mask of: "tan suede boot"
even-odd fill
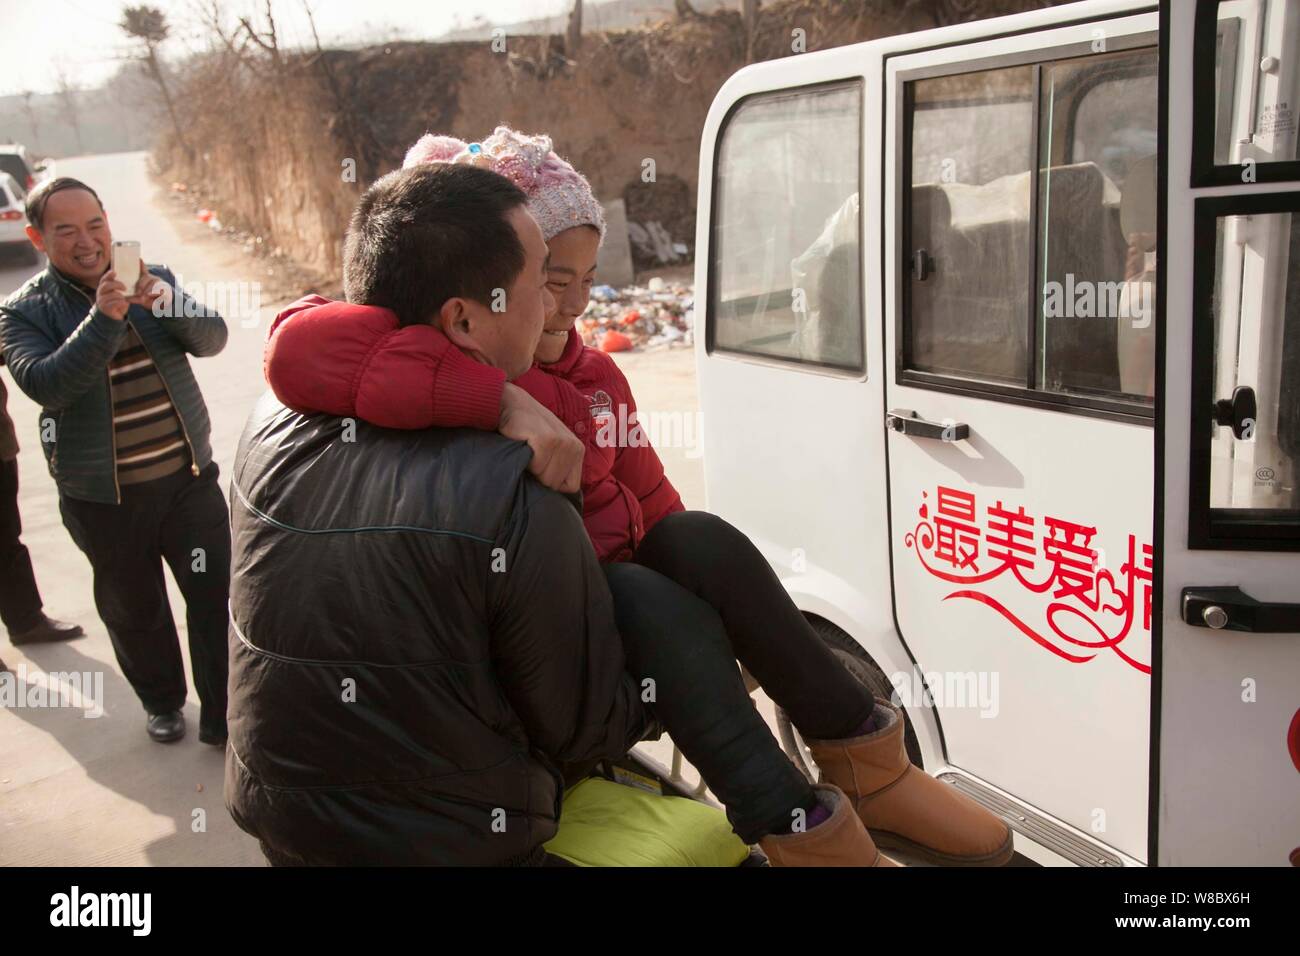
[[[937,864],[957,866],[1003,866],[1014,854],[1012,832],[1004,822],[950,785],[931,776],[911,763],[905,749],[903,712],[878,696],[873,717],[879,730],[865,736],[835,740],[805,740],[825,782],[836,784],[848,796],[878,847],[900,849]]]
[[[900,865],[880,853],[853,810],[852,803],[840,789],[831,784],[817,784],[813,787],[819,803],[832,812],[830,818],[803,832],[786,834],[771,834],[760,839],[759,846],[773,867],[886,867]]]

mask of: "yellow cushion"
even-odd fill
[[[661,795],[596,777],[584,779],[565,792],[558,834],[544,845],[547,851],[580,866],[715,867],[736,867],[749,853],[748,847],[733,833],[724,812],[690,798]]]

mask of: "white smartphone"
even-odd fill
[[[141,266],[140,251],[140,242],[128,240],[126,241],[114,241],[112,245],[112,267],[118,281],[124,285],[128,296],[132,294],[140,277]]]

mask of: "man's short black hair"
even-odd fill
[[[344,290],[348,302],[386,307],[395,312],[402,326],[429,322],[448,299],[461,296],[491,306],[495,289],[509,289],[525,265],[525,251],[507,215],[526,203],[526,195],[508,179],[494,172],[466,164],[423,164],[387,174],[369,187],[352,214],[344,250]]]
[[[86,191],[92,195],[103,211],[102,200],[92,188],[79,180],[69,177],[58,177],[39,184],[28,194],[25,205],[25,214],[30,225],[39,231],[43,231],[43,221],[46,206],[51,196],[59,192],[72,189],[78,189]]]

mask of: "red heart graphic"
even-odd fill
[[[1099,611],[1108,611],[1118,616],[1124,615],[1129,596],[1116,589],[1113,577],[1108,570],[1098,570],[1096,577],[1097,585],[1096,592]],[[1115,604],[1109,604],[1107,598],[1114,596]]]

